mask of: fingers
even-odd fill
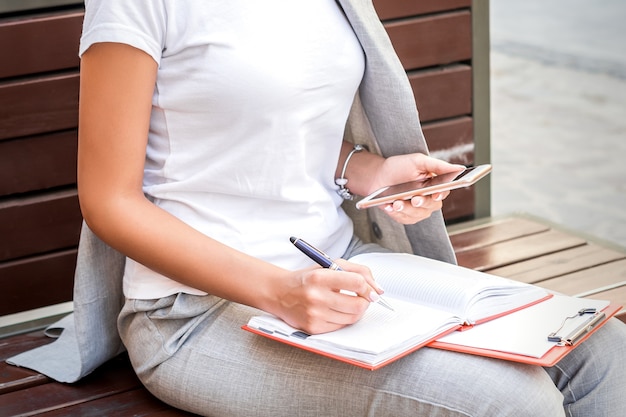
[[[341,259],[335,260],[341,267],[344,271],[349,272],[353,272],[359,275],[364,278],[369,287],[365,287],[363,291],[367,291],[371,294],[373,290],[373,292],[380,295],[385,292],[375,280],[369,268],[363,265],[352,263],[348,261]],[[373,299],[370,295],[369,299],[373,302],[377,301],[377,299]],[[360,297],[365,295],[359,293]],[[359,285],[360,283],[360,278],[356,278],[359,279]]]
[[[433,212],[442,208],[444,199],[449,195],[449,191],[447,191],[427,196],[417,196],[407,201],[397,200],[390,204],[382,206],[383,210],[396,221],[403,224],[414,224],[429,217]]]
[[[462,170],[466,168],[464,165],[456,164],[452,164],[442,160],[425,155],[421,154],[416,154],[417,158],[416,165],[421,171],[434,174],[442,174]]]
[[[292,325],[312,334],[328,332],[356,322],[362,317],[371,302],[377,300],[379,296],[371,274],[367,268],[344,261],[338,260],[342,267],[348,270],[339,271],[317,268],[306,272],[303,276],[297,301],[291,303],[284,319]]]
[[[332,293],[328,299],[328,306],[332,309],[338,311],[352,314],[356,312],[354,308],[359,309],[364,305],[357,299],[365,300],[367,303],[378,301],[379,295],[384,292],[375,282],[368,268],[341,260],[337,260],[342,266],[343,271],[330,271],[326,270],[318,271],[322,274],[323,286],[329,288]]]

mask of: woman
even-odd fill
[[[301,236],[336,258],[385,248],[360,242],[354,235],[352,222],[343,210],[335,179],[351,194],[364,195],[384,185],[452,171],[460,167],[416,153],[384,157],[372,152],[359,150],[343,140],[347,120],[359,112],[358,90],[375,140],[362,136],[365,124],[354,127],[352,139],[390,156],[391,141],[422,140],[413,106],[400,110],[412,114],[380,122],[381,109],[397,94],[405,98],[410,92],[405,80],[383,95],[372,78],[375,71],[398,72],[397,60],[378,62],[377,48],[390,57],[391,50],[369,1],[316,2],[211,0],[138,2],[87,0],[82,45],[79,145],[79,196],[85,221],[101,239],[127,256],[124,278],[125,305],[119,317],[118,328],[138,376],[153,394],[174,406],[204,415],[547,415],[564,415],[564,400],[573,415],[585,415],[599,400],[610,396],[623,367],[612,369],[604,362],[605,377],[594,377],[589,388],[566,376],[568,369],[547,370],[425,348],[377,372],[365,371],[247,334],[238,328],[260,309],[277,315],[295,327],[314,333],[331,331],[358,321],[369,304],[383,293],[365,267],[339,260],[345,272],[319,269],[289,244],[288,236]],[[397,223],[424,225],[407,229],[412,249],[423,255],[453,260],[438,213],[446,193],[385,206],[379,213]],[[385,124],[408,125],[414,137],[383,135]],[[623,328],[608,324],[594,339],[624,334]],[[566,363],[583,375],[583,348]],[[337,289],[353,290],[359,297],[346,296]],[[606,403],[603,411],[622,405]],[[495,376],[508,383],[493,385]]]

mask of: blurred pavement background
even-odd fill
[[[491,64],[491,158],[494,169],[492,174],[491,207],[492,215],[496,216],[519,212],[533,215],[626,248],[626,24],[626,0],[490,0]]]

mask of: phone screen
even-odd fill
[[[393,185],[389,187],[384,191],[377,195],[376,198],[380,198],[398,194],[428,187],[438,185],[449,183],[460,179],[473,171],[477,167],[471,167],[464,170],[439,175],[405,183]]]

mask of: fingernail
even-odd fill
[[[393,207],[390,205],[386,205],[385,207],[384,205],[384,210],[387,212],[391,212],[393,211]]]
[[[369,297],[371,302],[377,302],[380,298],[380,297],[375,291],[371,291]]]
[[[435,201],[439,201],[443,200],[443,194],[439,194],[437,195],[436,195],[434,199]]]
[[[413,199],[412,204],[415,207],[420,207],[424,204],[424,200],[422,197],[418,197]]]

